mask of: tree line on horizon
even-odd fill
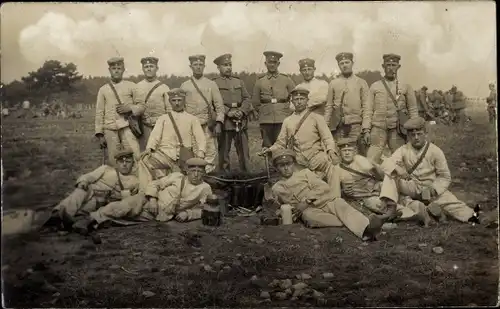
[[[44,101],[49,103],[54,100],[61,101],[66,105],[87,104],[95,102],[98,91],[100,87],[109,81],[109,76],[89,76],[85,77],[78,72],[76,64],[70,63],[64,64],[57,60],[47,60],[40,68],[35,71],[30,72],[19,80],[15,80],[7,84],[1,83],[1,97],[2,105],[13,106],[27,99],[34,106],[41,105]],[[235,72],[233,75],[243,80],[249,93],[252,93],[253,88],[256,81],[263,73],[252,73],[243,71],[241,72]],[[178,88],[182,83],[190,78],[189,76],[167,75],[163,75],[158,78],[171,88]],[[366,70],[354,73],[361,78],[365,79],[369,86],[373,83],[381,78],[381,72],[377,70],[375,71]],[[143,79],[144,75],[132,75],[123,79],[136,83]],[[301,83],[303,79],[300,73],[288,74],[296,84]],[[329,82],[333,79],[324,74],[316,77]],[[208,73],[204,75],[211,79],[216,77],[218,73]]]

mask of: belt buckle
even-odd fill
[[[231,103],[231,107],[233,108],[237,108],[238,107],[238,103]]]
[[[277,103],[277,99],[276,98],[272,98],[271,101],[271,103],[276,104]]]

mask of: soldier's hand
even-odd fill
[[[438,195],[437,190],[436,192],[435,188],[431,187],[429,188],[430,194],[430,195],[432,199],[437,197]]]
[[[311,206],[311,204],[306,202],[307,201],[304,201],[300,202],[298,204],[294,205],[295,208],[301,212],[302,212],[306,209]]]
[[[365,145],[367,145],[367,146],[371,144],[370,130],[369,132],[369,130],[365,130],[364,132],[363,130],[363,134],[362,139]]]
[[[222,124],[219,122],[217,122],[214,130],[214,135],[217,137],[219,137],[222,131]]]
[[[121,104],[116,107],[116,109],[117,113],[122,114],[126,113],[131,112],[132,109],[131,108],[129,105],[125,105]]]
[[[107,148],[107,143],[104,137],[105,136],[100,135],[96,138],[98,138],[98,142],[101,149],[103,149]]]
[[[235,118],[236,116],[236,110],[232,109],[227,113],[227,117],[231,118]]]
[[[188,213],[186,211],[182,211],[175,216],[175,220],[179,222],[183,222],[187,221],[188,217]]]
[[[354,191],[352,185],[344,185],[346,186],[342,186],[342,191],[345,195],[349,197],[354,195]]]
[[[140,158],[140,159],[144,159],[143,158],[150,155],[153,151],[153,149],[149,148],[145,150],[145,151],[141,153]]]
[[[130,190],[131,194],[132,195],[136,195],[138,193],[139,189],[137,186],[135,187],[134,187]]]
[[[203,159],[205,158],[205,153],[202,151],[198,151],[197,153],[197,157]]]
[[[87,190],[88,189],[88,185],[85,181],[81,181],[81,182],[77,184],[77,187],[83,190]]]
[[[150,198],[147,204],[147,209],[152,215],[157,216],[158,214],[158,203],[156,198]]]
[[[395,171],[399,177],[399,178],[407,180],[410,179],[410,175],[408,173],[406,169],[399,166],[398,165],[395,169]]]
[[[263,156],[271,152],[271,150],[269,148],[265,147],[264,146],[261,151],[256,154],[259,156]]]
[[[334,151],[330,150],[329,149],[328,154],[333,165],[336,165],[340,163],[340,159],[336,153]]]
[[[235,118],[240,119],[243,117],[243,112],[239,110],[236,110],[235,113]]]

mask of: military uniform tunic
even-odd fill
[[[240,170],[245,171],[249,171],[249,158],[248,133],[247,129],[248,125],[248,115],[253,109],[248,92],[243,81],[239,78],[218,76],[214,80],[218,87],[224,104],[225,114],[223,133],[219,141],[219,167],[225,171],[230,171],[230,159],[229,155],[233,140],[234,142],[240,165]],[[228,118],[228,113],[234,110],[242,111],[243,115],[238,125],[240,132],[236,132],[236,126],[235,119]]]
[[[211,172],[215,169],[217,152],[217,141],[214,135],[209,129],[207,125],[210,116],[207,104],[203,98],[198,92],[190,79],[181,84],[180,88],[187,92],[186,101],[186,112],[195,116],[198,118],[204,130],[207,144],[205,160],[209,163],[206,168],[207,173]],[[224,121],[224,106],[220,92],[216,83],[213,81],[203,76],[199,80],[193,77],[198,87],[207,100],[216,116],[216,121],[223,123]]]
[[[375,161],[380,161],[382,152],[387,144],[392,152],[405,143],[405,140],[398,134],[396,129],[398,117],[398,112],[392,99],[381,81],[376,81],[370,88],[367,104],[367,119],[362,128],[371,129],[371,145],[368,150],[367,157]],[[396,80],[392,81],[386,80],[387,84],[398,104],[398,109],[405,110],[410,118],[414,118],[418,116],[417,104],[414,91],[409,84],[402,83]]]
[[[268,73],[259,78],[256,82],[253,91],[252,100],[255,108],[259,114],[259,120],[263,142],[262,147],[270,147],[276,140],[281,128],[284,119],[291,114],[289,96],[295,85],[292,79],[287,75],[276,72],[275,74]]]
[[[146,149],[146,145],[152,130],[158,118],[163,115],[172,110],[169,100],[168,92],[170,89],[167,85],[163,84],[157,87],[151,94],[147,103],[145,100],[147,95],[155,85],[162,82],[157,79],[151,82],[145,79],[137,84],[134,90],[134,100],[136,104],[133,109],[133,114],[137,116],[142,115],[142,119],[144,126],[144,131],[139,141],[142,152]]]
[[[451,176],[445,156],[442,150],[431,142],[427,152],[421,163],[411,175],[411,180],[394,179],[392,176],[396,166],[400,166],[408,170],[418,161],[425,147],[417,150],[409,142],[396,150],[389,159],[386,159],[382,164],[383,171],[390,177],[386,177],[382,186],[381,197],[387,197],[394,201],[398,201],[400,194],[408,196],[415,200],[420,200],[423,187],[431,187],[436,191],[438,196],[430,203],[429,208],[437,207],[454,218],[462,222],[466,222],[473,216],[473,209],[469,207],[464,203],[456,198],[448,189],[451,182]]]
[[[111,166],[115,164],[114,154],[119,144],[121,144],[125,147],[132,149],[134,153],[134,157],[138,160],[140,153],[139,143],[136,138],[130,130],[128,122],[123,115],[116,112],[116,108],[119,104],[113,91],[107,83],[99,89],[97,96],[95,123],[95,134],[103,134],[107,143],[108,155],[108,162]],[[133,106],[134,102],[133,98],[134,94],[135,83],[123,80],[118,83],[113,83],[122,104]]]
[[[107,165],[103,165],[91,172],[83,175],[77,179],[76,184],[84,183],[88,185],[87,190],[77,188],[56,206],[54,207],[53,212],[58,212],[62,220],[64,214],[74,220],[78,216],[84,216],[102,206],[112,201],[121,200],[121,189],[118,179],[119,176],[124,190],[134,190],[138,188],[138,178],[134,175],[123,175],[113,168]]]
[[[357,140],[361,133],[361,128],[368,127],[369,118],[367,106],[368,102],[369,87],[364,79],[353,74],[347,78],[343,76],[338,77],[331,81],[329,85],[327,101],[325,109],[325,119],[331,129],[331,119],[334,108],[338,108],[342,107],[343,113],[343,121],[333,133],[334,137],[338,139],[342,137],[347,137],[353,140]],[[341,102],[343,93],[344,95],[343,102]]]

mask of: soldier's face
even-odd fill
[[[292,96],[292,102],[294,105],[296,113],[297,112],[301,112],[306,109],[307,105],[308,99],[306,96],[302,95],[296,95]]]
[[[494,90],[495,88],[496,87],[492,84],[490,84],[489,87],[490,90]]]
[[[198,185],[202,183],[204,174],[205,174],[205,169],[204,167],[200,167],[196,166],[198,167],[189,167],[187,171],[187,175],[188,179],[189,182],[194,185]]]
[[[314,76],[315,72],[315,68],[311,67],[305,67],[300,69],[300,73],[301,73],[305,81],[307,81],[311,80]]]
[[[395,77],[400,67],[400,65],[394,62],[387,62],[382,65],[385,75],[388,77]]]
[[[112,79],[122,79],[125,69],[123,64],[114,64],[110,66],[109,67],[109,71]]]
[[[158,69],[158,66],[154,64],[147,63],[142,66],[143,72],[147,79],[148,78],[156,77]]]
[[[354,148],[350,147],[348,147],[340,150],[340,152],[341,158],[343,163],[348,163],[348,164],[352,162],[356,153]]]
[[[220,73],[223,76],[230,76],[232,73],[232,63],[225,63],[218,66]]]
[[[173,110],[177,112],[181,112],[184,110],[185,106],[185,98],[179,97],[172,97],[174,98],[170,98],[169,101],[171,104]]]
[[[203,62],[199,61],[194,61],[190,66],[194,75],[202,75],[204,71],[205,65]]]
[[[293,174],[294,163],[293,160],[285,160],[287,161],[283,161],[276,163],[276,167],[279,173],[282,177],[287,178],[291,177]]]
[[[352,73],[353,71],[353,61],[352,61],[348,59],[344,59],[339,62],[338,63],[339,68],[340,70],[343,74]]]
[[[116,160],[117,166],[117,168],[120,173],[124,175],[128,175],[131,173],[133,165],[134,165],[134,161],[133,157],[129,156],[127,157],[123,157]]]
[[[274,61],[270,60],[265,62],[266,67],[269,72],[276,72],[277,69],[279,65],[279,63],[278,61]]]
[[[411,144],[414,148],[418,149],[422,148],[425,144],[427,140],[427,133],[425,129],[419,129],[417,130],[408,130],[408,138]]]

